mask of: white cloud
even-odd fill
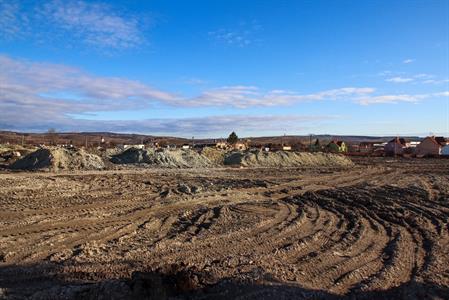
[[[387,82],[400,83],[405,83],[410,82],[414,80],[413,78],[403,77],[401,77],[397,76],[399,77],[394,77],[386,79]]]
[[[145,108],[156,102],[161,101],[168,103],[176,102],[179,97],[151,87],[140,82],[114,77],[101,77],[88,74],[76,68],[60,65],[15,60],[5,56],[0,56],[0,64],[2,68],[0,75],[0,110],[8,112],[7,117],[17,118],[25,112],[29,112],[26,118],[43,118],[58,119],[67,114],[79,114],[97,111],[108,111]]]
[[[307,94],[303,94],[277,89],[265,91],[253,86],[227,86],[204,91],[198,96],[189,98],[160,90],[138,81],[115,77],[104,77],[96,76],[86,73],[79,69],[63,65],[43,63],[38,63],[15,59],[5,56],[0,56],[0,62],[4,70],[0,75],[2,87],[1,99],[6,103],[13,103],[17,106],[25,105],[39,107],[44,103],[64,106],[68,110],[67,113],[86,113],[95,111],[129,110],[134,109],[147,108],[156,103],[161,103],[174,106],[189,107],[223,106],[241,108],[260,106],[269,106],[290,105],[298,102],[349,99],[373,93],[375,89],[369,88],[348,87]]]
[[[18,2],[11,1],[5,0],[0,0],[0,38],[7,39],[11,39],[17,37],[22,37],[24,33],[28,30],[28,19],[26,15],[20,13],[20,7]]]
[[[259,41],[261,39],[257,38],[257,34],[262,28],[257,21],[254,20],[250,22],[241,22],[236,26],[232,28],[223,28],[208,32],[209,36],[219,43],[223,43],[231,46],[235,46],[244,47]]]
[[[191,85],[203,85],[208,83],[208,81],[200,78],[192,77],[190,78],[185,78],[182,80],[184,84],[185,83]]]
[[[243,47],[249,45],[252,41],[249,36],[248,33],[244,32],[232,31],[224,29],[219,29],[221,30],[213,31],[209,32],[209,35],[218,41],[223,42],[229,45],[234,45]]]
[[[449,97],[449,91],[445,91],[443,92],[433,94],[438,97]]]
[[[436,75],[424,73],[414,74],[405,74],[402,72],[385,71],[377,74],[384,77],[389,76],[391,77],[385,79],[385,81],[395,83],[405,83],[412,82],[415,84],[435,84],[435,85],[447,83],[449,82],[449,79],[438,79]]]
[[[134,48],[144,42],[144,37],[140,29],[139,19],[133,16],[127,15],[122,15],[111,8],[107,5],[80,1],[66,1],[54,0],[43,5],[41,16],[56,26],[78,38],[86,43],[91,45],[109,48],[118,49]]]
[[[430,79],[422,81],[422,83],[427,84],[439,84],[448,83],[449,81],[449,79]]]
[[[427,96],[425,95],[414,95],[401,94],[397,95],[384,95],[376,96],[364,97],[357,100],[358,103],[363,105],[376,104],[384,104],[388,103],[392,104],[400,102],[417,102],[420,100],[427,98]]]
[[[405,64],[409,64],[415,61],[415,59],[412,59],[411,58],[403,60],[404,65]]]
[[[59,45],[63,43],[73,47],[79,44],[84,44],[102,49],[116,50],[134,48],[146,43],[144,32],[145,25],[141,18],[122,11],[114,10],[112,6],[106,4],[72,0],[52,0],[42,3],[37,3],[26,8],[19,2],[0,0],[0,37],[7,38],[16,38],[23,37],[41,43],[55,43]]]
[[[419,73],[421,74],[417,74],[413,76],[414,78],[421,79],[429,79],[434,77],[434,75],[423,73]]]
[[[214,116],[191,118],[154,119],[150,120],[120,122],[120,128],[116,127],[115,122],[107,122],[100,125],[110,128],[114,131],[126,131],[126,128],[134,128],[129,131],[133,131],[136,128],[145,132],[156,132],[164,134],[175,134],[190,137],[192,134],[196,136],[216,136],[226,132],[234,131],[249,133],[271,132],[284,133],[285,131],[296,132],[313,126],[314,124],[323,122],[336,117],[330,116],[312,116],[290,115],[276,116],[278,115],[261,115],[257,116],[245,115],[222,115],[220,116]]]
[[[170,121],[163,119],[156,119],[137,121],[106,121],[80,120],[75,118],[87,118],[87,115],[103,112],[134,111],[153,108],[157,103],[170,107],[179,107],[190,109],[197,107],[225,107],[241,109],[255,107],[273,107],[291,105],[296,103],[320,101],[351,101],[363,105],[383,103],[416,102],[431,97],[448,97],[448,92],[419,95],[376,95],[375,89],[367,87],[346,87],[321,91],[313,93],[300,93],[280,89],[264,90],[254,86],[235,85],[206,90],[195,97],[187,97],[155,88],[141,82],[124,78],[95,76],[76,68],[64,65],[24,61],[0,55],[0,64],[2,68],[0,75],[0,112],[1,110],[0,129],[39,129],[43,130],[47,127],[52,127],[70,130],[80,130],[85,126],[86,130],[100,130],[103,125],[115,131],[130,131],[134,125],[149,131],[156,130],[160,125],[160,130],[168,130],[172,125],[175,129],[177,124],[183,124],[179,129],[197,125],[196,132],[201,132],[199,122],[219,124],[225,125],[237,122],[243,127],[251,128],[252,124],[263,124],[268,127],[272,125],[274,130],[280,123],[289,126],[287,120],[298,120],[299,116],[291,117],[274,117],[264,123],[265,116],[260,117],[254,116],[245,121],[245,117],[216,117],[185,119],[174,119]],[[301,115],[301,121],[307,118]]]
[[[245,115],[221,115],[217,116],[213,116],[189,118],[158,118],[139,120],[92,120],[68,118],[51,119],[47,118],[35,118],[31,119],[21,118],[15,119],[0,119],[0,128],[8,130],[39,131],[43,132],[50,128],[54,128],[60,131],[103,131],[137,133],[144,133],[166,135],[172,135],[190,137],[193,135],[207,137],[218,137],[231,131],[235,131],[246,134],[267,132],[281,134],[287,132],[297,132],[303,130],[309,131],[313,128],[320,124],[336,118],[335,116],[315,116],[285,115],[281,116],[275,115],[261,115],[257,116]]]
[[[427,94],[408,94],[386,95],[370,96],[358,98],[356,102],[362,105],[379,104],[396,104],[402,102],[416,103],[420,101],[425,99],[432,98],[444,97],[449,96],[449,91],[440,92]]]
[[[332,100],[336,100],[344,98],[350,99],[375,92],[373,88],[366,88],[348,87],[323,91],[310,94],[301,94],[290,91],[278,90],[263,91],[256,87],[252,86],[228,86],[206,91],[197,97],[185,100],[184,105],[195,106],[211,105],[214,106],[231,106],[239,108],[244,108],[256,106],[272,106],[289,105],[300,102]]]

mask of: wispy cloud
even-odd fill
[[[203,85],[208,83],[208,81],[200,78],[192,77],[190,78],[186,78],[182,80],[184,84],[185,83],[191,85]]]
[[[27,105],[39,106],[44,102],[67,106],[69,113],[78,113],[94,111],[105,111],[125,109],[137,109],[150,106],[156,103],[185,107],[192,107],[223,106],[240,108],[288,105],[300,102],[346,99],[351,99],[372,93],[374,89],[366,87],[347,87],[322,91],[314,93],[304,94],[283,90],[263,90],[254,86],[226,86],[204,91],[195,97],[188,97],[160,90],[138,81],[114,77],[104,77],[91,75],[79,69],[63,65],[40,63],[14,59],[6,56],[0,56],[0,62],[5,69],[0,75],[2,87],[1,96],[5,103],[13,101],[19,107],[27,98]]]
[[[8,114],[3,117],[17,118],[27,111],[27,119],[32,118],[38,119],[43,117],[56,120],[68,114],[79,114],[97,111],[107,111],[133,109],[148,107],[153,103],[159,101],[170,103],[179,100],[176,96],[151,87],[140,82],[114,77],[101,77],[88,74],[76,68],[60,65],[15,60],[5,56],[0,56],[0,64],[2,68],[0,75],[0,109]]]
[[[80,1],[66,1],[54,0],[43,5],[41,12],[41,16],[60,28],[78,38],[84,42],[95,46],[119,49],[133,48],[142,44],[145,40],[140,28],[140,22],[137,17],[129,15],[124,15],[114,10],[106,4],[99,4]]]
[[[400,83],[405,83],[410,82],[414,80],[413,78],[404,77],[396,76],[398,77],[394,77],[386,79],[387,82]]]
[[[425,73],[413,74],[415,75],[411,74],[406,75],[403,73],[394,73],[390,71],[390,72],[387,73],[383,72],[378,75],[385,76],[393,76],[393,74],[398,75],[398,74],[402,74],[403,75],[386,78],[385,81],[395,83],[410,83],[410,82],[414,84],[439,84],[449,82],[449,79],[437,79],[435,75]]]
[[[5,0],[0,0],[0,38],[5,39],[12,39],[18,37],[23,37],[24,33],[28,31],[28,17],[25,15],[20,13],[20,6],[18,2],[11,1]]]
[[[449,91],[445,91],[443,92],[433,94],[438,97],[449,97]]]
[[[264,91],[254,86],[228,86],[206,91],[197,97],[189,99],[185,102],[186,105],[195,106],[211,105],[214,106],[231,106],[239,108],[244,108],[258,106],[274,106],[291,105],[295,103],[302,102],[332,100],[336,100],[344,98],[349,99],[372,93],[375,89],[369,88],[348,87],[323,91],[309,94],[301,94],[290,91],[280,90],[274,90]]]
[[[428,79],[423,81],[422,82],[422,83],[427,84],[440,84],[449,83],[449,79]]]
[[[430,74],[424,73],[419,73],[421,74],[417,74],[413,76],[414,78],[419,79],[429,79],[434,77],[435,76]]]
[[[230,28],[222,28],[212,31],[207,32],[211,38],[217,42],[233,46],[243,47],[248,46],[257,42],[261,40],[257,36],[261,29],[261,25],[256,21],[252,21],[250,22],[242,22],[237,26]]]
[[[404,64],[409,64],[414,62],[416,60],[414,59],[409,58],[404,60],[403,61]]]
[[[147,119],[147,120],[111,122],[112,121],[89,121],[84,124],[85,120],[73,120],[74,123],[86,128],[78,130],[101,130],[105,128],[109,131],[122,132],[131,132],[152,133],[172,135],[191,137],[192,135],[199,136],[213,136],[218,137],[224,132],[228,132],[233,130],[247,134],[265,132],[272,132],[280,134],[286,132],[297,132],[309,128],[336,118],[333,116],[315,116],[285,115],[281,116],[275,115],[261,115],[257,116],[239,115],[221,115],[217,116],[213,116],[190,118]]]
[[[309,120],[306,116],[282,117],[272,117],[264,123],[266,116],[248,118],[244,117],[214,117],[186,119],[157,119],[134,121],[106,121],[86,120],[88,115],[94,115],[99,112],[114,112],[150,109],[158,105],[191,109],[198,107],[228,107],[242,109],[257,107],[273,107],[291,105],[298,103],[321,101],[347,101],[364,105],[385,103],[416,102],[433,97],[447,97],[449,92],[415,95],[408,94],[390,95],[378,95],[374,88],[366,87],[346,87],[309,93],[301,93],[279,89],[265,90],[255,86],[227,86],[203,91],[198,96],[190,97],[158,89],[142,82],[116,77],[106,77],[93,75],[76,68],[64,65],[32,62],[0,55],[0,64],[2,68],[0,75],[0,112],[1,110],[0,129],[38,129],[45,130],[45,126],[71,130],[85,128],[91,130],[99,130],[105,125],[108,130],[125,131],[135,126],[149,131],[157,129],[161,131],[171,128],[194,128],[190,132],[201,132],[199,123],[214,122],[223,126],[234,123],[250,129],[253,123],[256,128],[269,127],[288,126],[290,120]],[[179,127],[175,124],[184,124]]]
[[[379,104],[396,104],[402,102],[416,103],[425,99],[434,98],[445,97],[449,96],[448,90],[443,92],[432,93],[426,94],[406,94],[384,95],[376,95],[358,98],[357,102],[362,105]]]
[[[0,0],[0,37],[9,38],[27,37],[42,43],[63,43],[58,37],[63,37],[65,42],[72,46],[82,44],[103,49],[120,50],[138,47],[146,43],[144,31],[145,27],[143,19],[125,12],[116,10],[108,4],[85,1],[67,0],[52,0],[42,3],[37,3],[32,7],[25,8],[20,1],[10,1]]]

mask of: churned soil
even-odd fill
[[[296,299],[449,299],[449,159],[358,159],[354,167],[242,168],[145,169],[139,168],[122,170],[54,172],[3,172],[0,176],[0,298],[69,299]]]

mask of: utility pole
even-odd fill
[[[87,149],[88,144],[88,140],[86,135],[85,137],[85,148]]]

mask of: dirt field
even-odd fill
[[[348,169],[210,169],[164,170],[137,168],[127,170],[60,173],[4,172],[0,176],[0,298],[66,299],[181,298],[206,299],[357,299],[449,299],[449,159],[393,160],[378,158],[370,160],[358,158],[356,167]]]

